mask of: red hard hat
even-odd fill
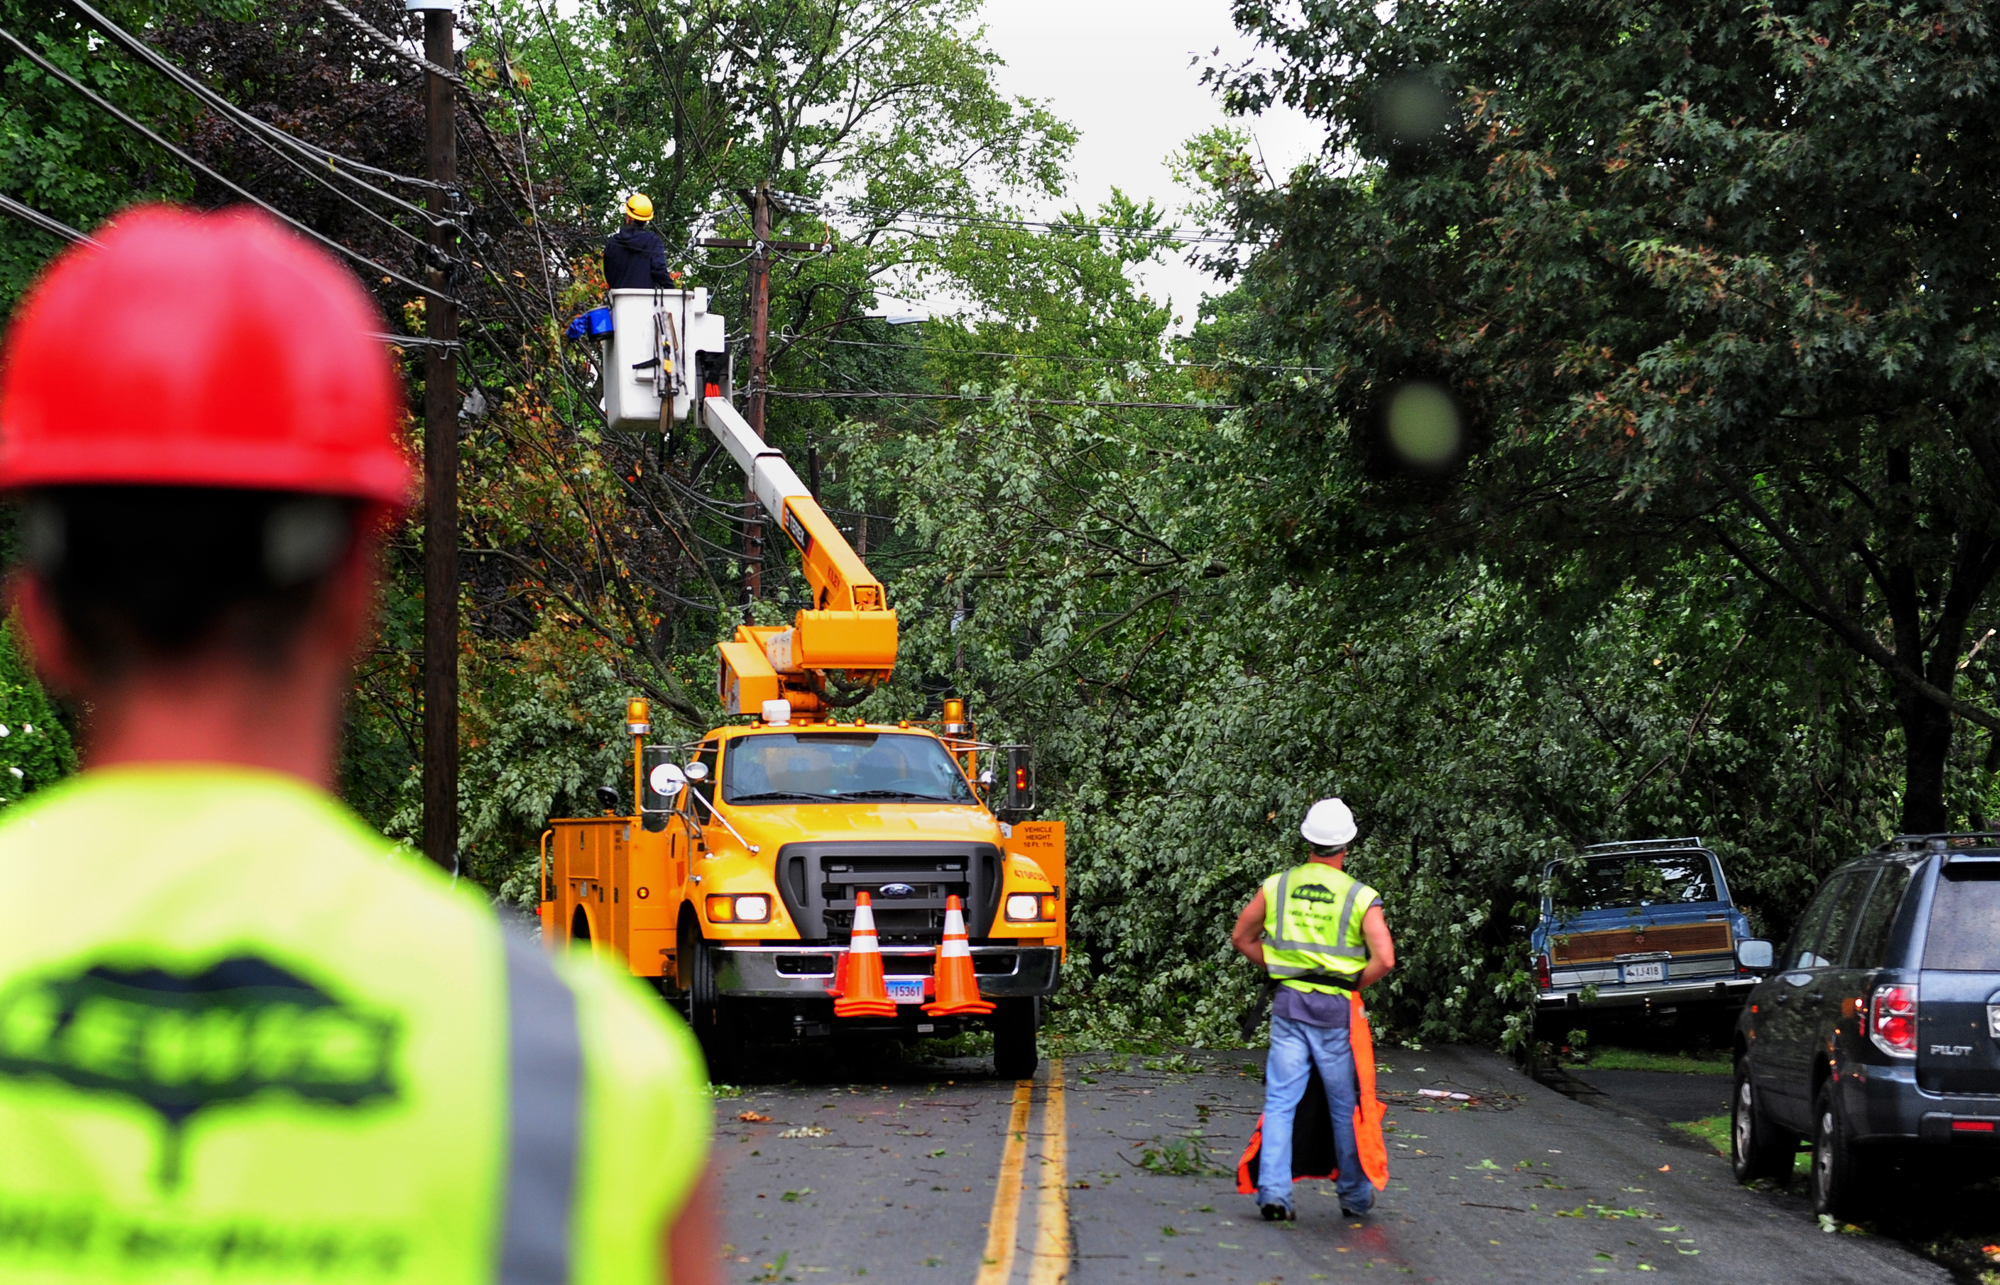
[[[343,267],[260,212],[243,208],[210,215],[157,206],[126,212],[91,246],[77,246],[60,256],[20,302],[8,334],[0,380],[0,491],[66,485],[226,487],[349,496],[392,506],[408,503],[413,479],[399,427],[404,397],[379,332],[381,320],[368,295]]]

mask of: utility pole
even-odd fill
[[[749,264],[749,358],[750,370],[748,422],[760,439],[765,437],[769,352],[769,316],[771,211],[769,183],[760,181],[749,195],[752,218],[752,249]],[[748,508],[743,543],[745,605],[761,597],[762,524],[756,507]]]
[[[772,215],[778,204],[768,182],[760,182],[754,189],[739,190],[752,215],[752,238],[707,238],[698,243],[705,248],[749,250],[749,396],[746,419],[761,439],[765,434],[769,363],[770,264],[773,252],[792,251],[827,252],[831,242],[772,241],[771,232]],[[745,605],[761,596],[762,524],[753,502],[744,532],[743,547]]]
[[[769,323],[771,224],[772,205],[768,182],[760,182],[747,196],[751,207],[753,244],[749,262],[750,392],[747,419],[760,438],[765,434],[766,395],[769,359]]]
[[[427,857],[453,873],[458,867],[458,529],[457,498],[459,396],[456,375],[457,313],[447,296],[452,284],[445,269],[454,251],[452,230],[443,222],[454,215],[449,194],[456,182],[455,107],[453,83],[433,70],[425,75],[428,177],[434,185],[428,194],[430,263],[425,280],[433,292],[426,301],[426,334],[425,387],[423,845]],[[455,64],[454,31],[457,0],[418,0],[424,15],[426,59],[435,66],[448,69]]]

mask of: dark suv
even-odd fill
[[[1734,1172],[1741,1181],[1789,1174],[1802,1136],[1810,1141],[1813,1211],[1845,1220],[1870,1213],[1884,1190],[1879,1181],[1889,1167],[1900,1167],[1899,1190],[1971,1169],[1992,1172],[2000,1158],[2000,834],[1902,836],[1837,870],[1815,896],[1775,961],[1766,942],[1742,942],[1737,953],[1745,966],[1774,970],[1752,990],[1737,1027],[1731,1139]]]

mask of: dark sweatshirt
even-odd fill
[[[674,288],[675,284],[669,271],[662,239],[648,228],[627,228],[611,236],[605,244],[603,255],[607,286],[612,289],[639,289]]]

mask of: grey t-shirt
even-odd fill
[[[1350,1024],[1350,1003],[1347,993],[1306,992],[1291,986],[1279,985],[1273,1004],[1273,1014],[1298,1023],[1320,1027],[1344,1027]]]

